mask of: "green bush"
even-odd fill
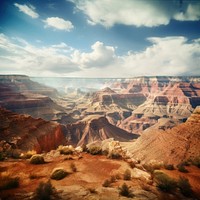
[[[39,200],[49,200],[51,199],[51,195],[53,195],[53,191],[54,189],[50,181],[49,181],[45,183],[41,182],[40,183],[38,187],[35,192],[35,198]]]
[[[1,175],[0,178],[0,190],[5,190],[19,187],[19,177],[10,177],[10,175]]]
[[[178,187],[183,195],[187,197],[191,197],[193,194],[193,192],[190,184],[188,179],[184,177],[179,177],[178,183]]]
[[[168,164],[164,166],[166,168],[164,169],[170,170],[174,170],[175,169],[173,164]]]
[[[103,182],[102,186],[105,187],[109,187],[111,185],[111,181],[107,179]]]
[[[51,175],[51,179],[58,180],[60,180],[64,178],[68,175],[68,171],[67,173],[64,169],[60,168],[56,168],[58,169],[54,169]]]
[[[44,158],[42,155],[36,154],[37,155],[33,155],[30,159],[30,163],[33,164],[44,164],[45,163]]]
[[[130,186],[129,188],[125,182],[120,188],[119,186],[119,194],[122,196],[128,197],[132,198],[133,196],[132,189],[131,191]]]
[[[171,178],[167,175],[163,173],[159,173],[155,175],[157,186],[161,191],[168,192],[174,192],[172,191],[176,190],[176,188],[177,184],[175,180]]]
[[[182,164],[178,165],[177,164],[178,171],[185,173],[186,173],[190,172],[185,168],[186,167]]]
[[[102,154],[102,150],[101,147],[95,146],[93,146],[89,148],[88,151],[90,154],[95,155],[101,155]]]
[[[131,180],[131,172],[128,168],[124,173],[124,180]]]

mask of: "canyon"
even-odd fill
[[[104,200],[109,193],[113,199],[124,199],[118,195],[118,188],[123,182],[123,179],[112,183],[112,188],[105,189],[102,185],[102,181],[108,176],[119,172],[121,177],[127,168],[131,171],[132,179],[128,182],[129,186],[134,188],[134,195],[140,199],[161,199],[165,196],[171,199],[192,199],[183,196],[179,191],[169,196],[157,190],[154,175],[146,169],[144,165],[151,165],[150,162],[160,166],[162,173],[166,173],[177,179],[182,176],[176,167],[174,174],[165,170],[164,165],[172,165],[176,166],[181,163],[188,162],[199,158],[200,154],[200,77],[143,77],[111,79],[57,78],[36,78],[23,75],[0,75],[0,154],[3,159],[0,176],[7,171],[13,176],[23,166],[24,172],[20,175],[25,179],[20,182],[20,187],[14,192],[16,199],[25,199],[33,197],[33,192],[41,181],[47,181],[49,177],[49,171],[56,167],[61,167],[69,169],[69,165],[75,162],[78,167],[78,175],[70,173],[67,184],[64,180],[60,182],[52,181],[54,187],[59,191],[63,199],[69,196],[79,199],[88,199],[102,196]],[[199,168],[190,165],[188,175],[183,175],[189,179],[198,199],[199,195]],[[34,167],[23,157],[29,152],[34,152],[43,156],[46,160],[43,166]],[[59,149],[76,148],[81,152],[76,152],[71,155],[63,155]],[[92,149],[101,149],[103,155],[90,156]],[[8,192],[0,191],[0,197],[12,198]],[[32,181],[29,177],[33,173],[40,174]],[[27,198],[24,194],[23,186],[29,192]],[[101,173],[94,176],[96,167]],[[91,187],[98,193],[89,193]],[[73,193],[80,189],[80,194]],[[68,193],[64,187],[68,187]],[[144,189],[148,187],[149,191]]]

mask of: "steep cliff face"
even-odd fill
[[[107,119],[104,117],[97,115],[96,116],[92,115],[87,117],[83,120],[79,122],[73,124],[69,124],[67,125],[68,135],[71,135],[72,137],[71,139],[73,143],[77,144],[77,146],[90,143],[96,141],[101,141],[110,138],[114,138],[115,140],[122,141],[128,141],[138,137],[137,135],[129,133],[109,123]]]
[[[200,143],[200,107],[197,107],[192,114],[185,123],[179,125],[171,129],[165,130],[167,131],[153,129],[153,127],[145,131],[138,140],[129,146],[128,148],[135,158],[139,158],[143,161],[149,161],[153,159],[166,162],[167,163],[172,163],[177,164],[181,162],[190,158],[194,158],[200,156],[200,147],[199,149]]]
[[[33,117],[37,118],[41,117],[46,120],[50,120],[54,118],[56,113],[63,112],[64,109],[53,102],[53,100],[49,97],[56,97],[57,93],[55,89],[48,87],[42,85],[37,83],[30,80],[29,77],[21,75],[0,75],[0,106],[15,112],[22,114],[28,114],[32,116]]]
[[[65,144],[65,136],[62,129],[61,125],[53,122],[44,121],[43,119],[35,119],[27,115],[21,115],[8,111],[4,109],[0,108],[0,137],[1,145],[5,145],[7,144],[11,145],[15,149],[20,149],[24,151],[35,150],[39,153],[57,148],[57,146],[61,144]],[[3,146],[0,147],[3,148]]]
[[[111,117],[110,113],[108,117],[110,122],[130,132],[136,133],[140,133],[147,128],[157,123],[158,123],[158,119],[162,119],[167,118],[182,122],[189,117],[193,110],[196,106],[200,105],[200,77],[141,77],[137,78],[123,80],[120,80],[110,86],[115,93],[116,94],[112,94],[112,102],[117,102],[118,106],[125,109],[133,114],[125,118],[121,117],[117,120]],[[99,102],[104,103],[104,102],[101,98]]]

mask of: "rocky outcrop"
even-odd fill
[[[179,125],[171,129],[165,130],[156,130],[152,128],[144,132],[138,140],[130,145],[127,149],[132,153],[133,157],[137,158],[143,161],[147,161],[154,160],[163,161],[169,163],[177,164],[181,162],[190,158],[194,158],[200,156],[200,148],[199,150],[200,142],[200,107],[197,107],[192,114],[185,123]]]
[[[67,132],[68,130],[68,135],[71,135],[71,141],[79,146],[90,143],[96,141],[101,141],[110,138],[114,138],[115,140],[122,141],[128,141],[138,137],[137,135],[129,133],[109,123],[107,119],[106,118],[99,115],[92,115],[85,118],[81,121],[73,124],[69,124],[66,126]]]
[[[50,122],[46,121],[42,119],[35,119],[30,116],[26,115],[21,115],[8,111],[4,109],[0,108],[0,135],[1,147],[1,151],[3,151],[4,147],[9,146],[13,149],[19,149],[23,151],[34,150],[38,153],[45,151],[49,151],[53,149],[57,148],[58,145],[65,144],[65,136],[63,132],[62,127],[58,123]]]

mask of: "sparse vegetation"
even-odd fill
[[[33,155],[30,159],[30,163],[33,164],[44,164],[45,163],[44,158],[42,155],[36,154],[37,155]]]
[[[74,163],[72,163],[71,162],[70,167],[72,171],[73,172],[77,172],[77,169]]]
[[[11,176],[10,174],[5,172],[6,173],[2,173],[0,176],[0,190],[3,190],[15,188],[19,187],[19,177],[11,177]]]
[[[191,197],[193,194],[193,192],[190,184],[188,179],[184,177],[179,177],[178,183],[178,187],[183,195],[187,197]]]
[[[135,164],[132,160],[130,163],[129,161],[129,165],[132,169],[135,168]]]
[[[98,192],[94,189],[96,188],[88,188],[89,192],[95,194]]]
[[[101,155],[102,154],[102,150],[101,147],[95,146],[93,146],[89,148],[88,151],[90,154],[95,155]]]
[[[59,154],[69,155],[73,154],[74,150],[74,149],[71,145],[67,146],[60,145],[57,150],[61,153]]]
[[[64,169],[60,168],[55,168],[57,169],[54,169],[51,175],[51,179],[58,180],[60,180],[64,178],[68,175],[68,171],[67,173]]]
[[[107,179],[103,182],[102,186],[105,187],[110,187],[111,183],[111,181]]]
[[[167,164],[163,167],[165,167],[165,169],[170,170],[174,170],[175,169],[173,164]]]
[[[53,191],[54,189],[50,181],[49,181],[45,183],[41,182],[35,192],[35,198],[39,200],[49,200],[51,199],[51,195],[53,195]]]
[[[116,176],[112,175],[110,178],[110,182],[113,183],[116,181]]]
[[[120,187],[119,188],[119,193],[122,197],[123,196],[131,198],[134,196],[131,189],[130,188],[126,183],[122,183],[124,184]]]
[[[171,178],[167,175],[163,173],[159,173],[155,175],[157,186],[161,191],[168,192],[172,192],[176,190],[176,188],[177,184],[175,180]]]
[[[200,157],[197,157],[191,160],[191,161],[193,165],[199,168],[200,168]]]
[[[5,160],[5,156],[4,152],[0,152],[0,161],[1,161]]]
[[[177,164],[178,171],[185,173],[188,173],[189,172],[182,163],[178,165]]]
[[[131,172],[128,168],[124,173],[124,180],[131,180]]]
[[[121,159],[122,157],[118,152],[114,151],[113,151],[108,154],[108,158],[113,159]]]

